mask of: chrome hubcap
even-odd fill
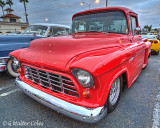
[[[111,90],[110,88],[109,101],[112,106],[113,105],[117,102],[120,92],[120,78],[117,78],[112,85]]]
[[[18,60],[13,59],[12,66],[13,71],[16,72],[17,72],[18,68],[19,68],[19,64]]]

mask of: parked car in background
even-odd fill
[[[7,73],[8,74],[13,77],[16,77],[20,74],[18,73],[17,72],[17,62],[16,60],[9,57],[9,53],[15,50],[28,47],[31,41],[37,39],[48,37],[63,36],[64,36],[68,35],[69,27],[70,26],[56,24],[40,23],[38,24],[29,25],[21,34],[7,35],[0,35],[0,72],[6,71]]]
[[[160,46],[160,42],[157,38],[156,35],[142,35],[141,34],[142,38],[147,38],[149,42],[150,41],[152,43],[151,48],[151,53],[154,54],[158,55],[159,53]]]
[[[17,70],[20,72],[20,76],[15,81],[16,85],[25,93],[41,103],[59,112],[78,120],[89,123],[94,123],[102,119],[109,112],[113,111],[116,107],[120,98],[123,88],[129,88],[136,79],[142,70],[146,67],[148,58],[150,54],[150,49],[151,43],[144,39],[139,35],[140,29],[138,22],[138,17],[136,13],[129,9],[121,7],[107,7],[80,12],[74,15],[72,24],[71,35],[61,37],[41,39],[32,41],[29,47],[11,52],[10,55],[17,60],[17,64],[21,67]]]
[[[141,35],[148,35],[147,32],[141,32]]]
[[[160,42],[160,34],[157,34],[157,38]]]
[[[52,37],[59,36],[65,36],[67,35],[69,30],[69,26],[57,24],[39,23],[41,24],[34,24],[27,27],[21,34],[22,35],[36,35],[38,37],[50,37],[54,36]]]

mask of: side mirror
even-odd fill
[[[137,35],[139,35],[141,32],[141,28],[140,27],[136,27],[134,30],[134,34]]]

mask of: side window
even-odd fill
[[[13,23],[16,22],[16,19],[11,18],[10,21],[11,22]]]
[[[134,33],[134,31],[137,26],[137,21],[136,17],[130,16],[130,25],[132,36]]]
[[[58,27],[54,27],[53,30],[54,36],[65,36],[66,34],[66,29],[64,28]]]

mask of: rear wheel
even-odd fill
[[[154,55],[159,55],[159,51],[154,53],[156,54]]]
[[[119,76],[113,83],[110,90],[107,100],[107,104],[108,112],[112,112],[116,107],[119,101],[122,91],[123,81],[122,76]]]
[[[6,70],[7,74],[8,75],[13,78],[17,77],[21,74],[17,73],[18,67],[19,69],[19,64],[17,60],[13,58],[12,58],[8,61],[7,66],[7,72]]]

